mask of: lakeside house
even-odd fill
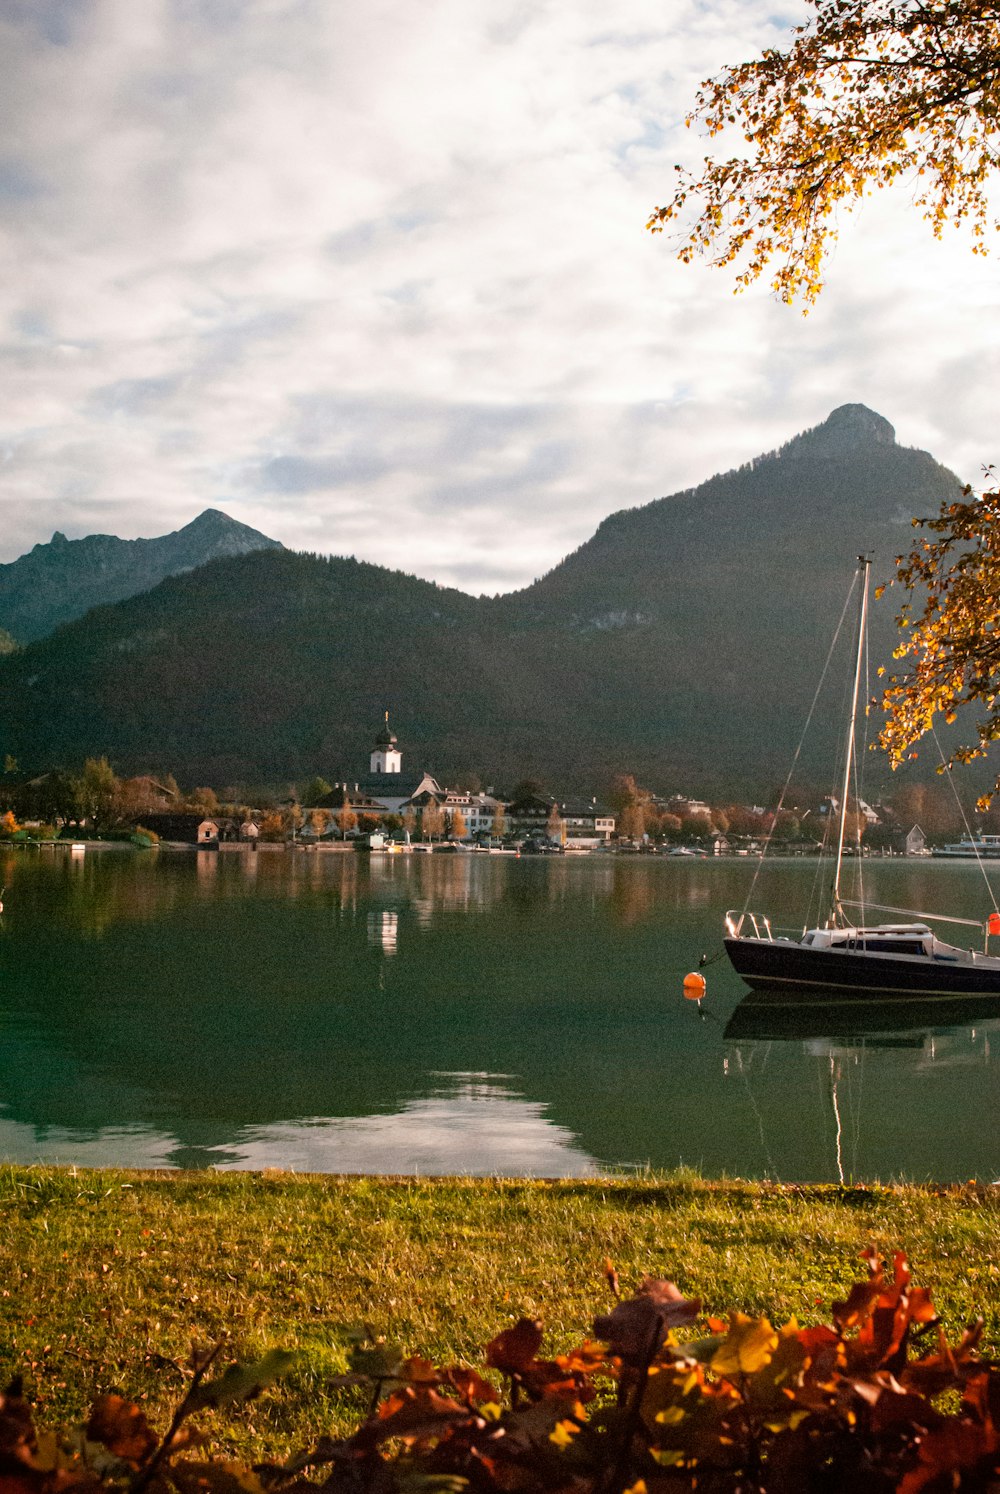
[[[557,838],[570,849],[590,849],[608,842],[615,832],[616,820],[612,811],[595,798],[588,799],[584,797],[560,800],[552,796],[525,795],[510,804],[506,821],[512,833]]]
[[[904,838],[904,849],[906,855],[923,855],[927,853],[927,838],[920,825],[914,824]]]
[[[193,812],[171,811],[143,816],[142,825],[163,841],[194,845],[210,841],[211,837],[205,833],[205,826],[214,825],[216,843],[218,839],[218,827],[215,821],[208,821],[203,813]]]
[[[434,789],[427,787],[414,794],[405,807],[420,813],[436,808],[440,810],[446,833],[453,833],[456,825],[464,826],[462,838],[472,838],[493,832],[499,812],[506,812],[505,802],[488,793],[478,793],[470,791]]]
[[[212,816],[197,812],[171,811],[142,816],[142,828],[152,831],[161,841],[211,847],[224,842],[243,842],[256,843],[260,829],[252,817],[241,822],[237,816],[217,815]]]
[[[568,848],[588,849],[607,844],[615,833],[616,819],[612,810],[595,799],[578,798],[559,801],[559,812],[565,826],[566,844]]]

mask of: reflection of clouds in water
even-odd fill
[[[236,1143],[240,1161],[224,1165],[251,1168],[279,1166],[305,1172],[426,1175],[591,1176],[600,1171],[595,1162],[575,1146],[572,1132],[545,1119],[545,1106],[522,1099],[488,1082],[490,1076],[453,1076],[463,1080],[456,1093],[434,1095],[409,1102],[397,1113],[283,1123],[246,1132]]]
[[[94,1134],[61,1127],[36,1128],[21,1122],[0,1120],[0,1159],[7,1162],[26,1164],[42,1162],[57,1165],[74,1165],[83,1167],[148,1168],[163,1168],[176,1166],[172,1158],[176,1145],[174,1138],[166,1134],[139,1127],[103,1129]]]
[[[362,1174],[575,1177],[598,1175],[599,1165],[575,1145],[574,1133],[547,1120],[543,1104],[528,1101],[495,1083],[499,1075],[465,1073],[434,1075],[449,1082],[448,1088],[409,1102],[398,1112],[365,1116],[290,1120],[237,1133],[226,1146],[187,1146],[161,1132],[136,1128],[104,1129],[95,1135],[50,1127],[41,1134],[20,1122],[0,1121],[0,1158],[18,1163],[47,1162],[93,1167],[210,1167],[250,1170],[272,1167],[301,1172]]]

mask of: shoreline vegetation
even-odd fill
[[[606,1291],[605,1260],[612,1261],[627,1295],[647,1275],[672,1279],[711,1316],[740,1312],[808,1325],[822,1321],[856,1278],[863,1249],[906,1250],[918,1285],[929,1288],[950,1340],[978,1316],[984,1319],[983,1353],[1000,1353],[1000,1188],[975,1181],[956,1188],[922,1185],[815,1186],[704,1179],[689,1172],[580,1181],[312,1176],[278,1173],[137,1172],[6,1165],[0,1168],[0,1375],[22,1377],[46,1425],[82,1419],[96,1394],[118,1390],[141,1403],[153,1424],[164,1424],[183,1393],[190,1352],[225,1340],[223,1358],[255,1359],[275,1347],[297,1352],[294,1370],[262,1399],[214,1413],[204,1424],[214,1451],[248,1460],[282,1456],[326,1433],[344,1434],[366,1410],[358,1391],[336,1386],[360,1334],[439,1361],[460,1360],[482,1370],[482,1346],[521,1317],[542,1319],[546,1352],[563,1352],[590,1334],[594,1308]]]
[[[181,789],[173,775],[120,777],[106,757],[87,759],[78,775],[57,768],[29,777],[9,754],[0,773],[0,845],[51,845],[65,841],[197,844],[205,848],[244,844],[323,848],[383,836],[388,849],[421,843],[469,849],[618,850],[627,853],[758,855],[765,846],[773,853],[799,856],[824,853],[839,819],[839,801],[815,787],[763,794],[767,803],[708,802],[675,791],[666,796],[640,784],[632,773],[601,774],[601,797],[555,798],[537,778],[524,778],[507,790],[490,788],[483,795],[480,775],[460,775],[454,787],[425,789],[406,801],[391,795],[381,801],[343,783],[334,788],[320,776],[280,788],[242,785]],[[963,808],[954,786],[903,783],[875,806],[851,795],[845,823],[846,843],[855,854],[918,854],[971,832],[971,804]],[[976,832],[1000,831],[1000,805],[991,813],[979,806],[975,815]]]

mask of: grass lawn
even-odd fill
[[[41,1422],[51,1426],[82,1417],[94,1393],[115,1388],[145,1402],[151,1421],[162,1430],[168,1409],[181,1397],[189,1349],[228,1336],[234,1358],[280,1346],[301,1351],[298,1366],[280,1387],[248,1406],[203,1417],[216,1449],[244,1457],[279,1456],[324,1432],[344,1432],[356,1423],[363,1398],[328,1385],[347,1365],[351,1334],[359,1325],[437,1361],[460,1358],[480,1366],[484,1342],[522,1315],[541,1317],[547,1328],[546,1351],[562,1350],[588,1334],[593,1316],[609,1305],[602,1260],[612,1258],[627,1295],[645,1273],[670,1278],[718,1317],[733,1309],[806,1323],[828,1318],[829,1308],[865,1270],[858,1253],[872,1241],[884,1252],[906,1248],[917,1284],[930,1287],[950,1339],[977,1314],[985,1317],[987,1348],[1000,1353],[1000,1198],[998,1189],[783,1187],[672,1176],[600,1181],[396,1180],[257,1174],[87,1172],[74,1169],[3,1167],[0,1174],[0,1375],[23,1374]]]

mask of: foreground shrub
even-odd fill
[[[896,1253],[889,1278],[882,1257],[866,1250],[867,1277],[832,1307],[832,1323],[803,1329],[793,1320],[776,1330],[766,1318],[701,1319],[701,1303],[684,1298],[673,1283],[647,1278],[633,1297],[623,1301],[612,1265],[605,1272],[616,1305],[593,1321],[594,1337],[567,1354],[541,1359],[542,1324],[524,1318],[486,1345],[484,1373],[463,1364],[439,1367],[380,1342],[356,1341],[350,1373],[337,1378],[337,1386],[369,1390],[369,1412],[351,1437],[326,1439],[284,1464],[237,1465],[190,1458],[205,1438],[188,1424],[195,1413],[256,1395],[288,1368],[294,1357],[276,1349],[261,1361],[208,1378],[221,1346],[192,1358],[189,1387],[164,1436],[152,1431],[141,1408],[116,1395],[99,1396],[87,1426],[57,1435],[37,1431],[18,1381],[0,1399],[0,1494],[99,1494],[110,1487],[157,1494],[311,1494],[405,1494],[419,1490],[585,1494],[654,1494],[696,1489],[711,1494],[876,1494],[1000,1490],[1000,1370],[977,1353],[982,1324],[972,1325],[949,1347],[926,1289],[912,1286],[906,1256]]]

